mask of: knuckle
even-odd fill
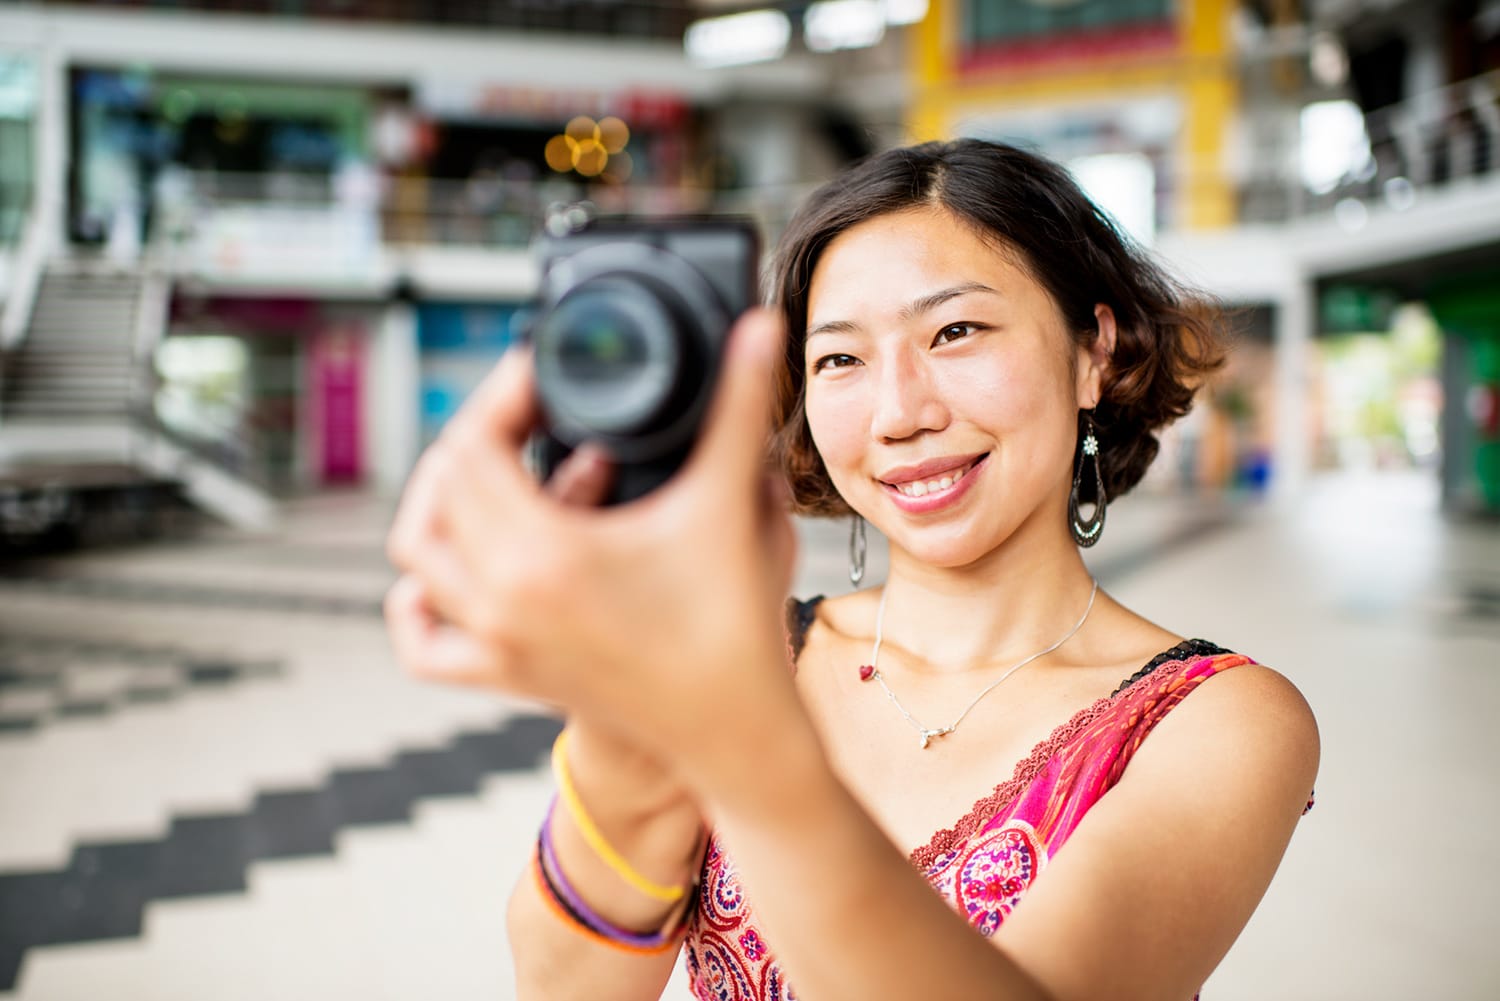
[[[411,565],[414,547],[409,530],[404,524],[399,523],[393,527],[386,540],[385,549],[386,559],[393,565],[399,568],[406,569]],[[392,592],[388,592],[386,598],[388,612]]]

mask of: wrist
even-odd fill
[[[622,826],[630,827],[671,816],[697,818],[699,814],[687,788],[655,757],[597,725],[576,718],[568,722],[567,761],[574,786],[591,811]]]
[[[653,929],[692,897],[701,856],[703,827],[700,812],[686,793],[643,756],[630,754],[622,746],[618,757],[604,754],[612,742],[604,739],[581,751],[574,741],[588,730],[568,727],[552,750],[559,795],[541,835],[553,854],[546,864],[578,899],[580,905],[615,928]]]

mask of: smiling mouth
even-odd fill
[[[988,452],[961,466],[925,480],[917,480],[896,484],[880,481],[886,486],[908,497],[917,498],[949,489],[957,483],[976,466],[987,457]]]

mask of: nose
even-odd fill
[[[890,441],[905,439],[926,431],[942,430],[949,421],[949,412],[946,404],[936,390],[932,376],[920,357],[905,351],[889,354],[880,367],[875,404],[872,409],[870,433],[875,440]]]

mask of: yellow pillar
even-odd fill
[[[1181,173],[1177,209],[1178,224],[1189,229],[1223,228],[1234,224],[1237,214],[1235,191],[1225,168],[1224,155],[1238,97],[1229,34],[1233,0],[1195,0],[1182,4],[1184,126],[1177,157]]]
[[[919,23],[908,28],[908,77],[912,86],[912,94],[907,114],[906,127],[908,142],[916,142],[950,138],[950,109],[944,95],[953,78],[956,59],[956,7],[960,0],[931,0],[927,16]]]

